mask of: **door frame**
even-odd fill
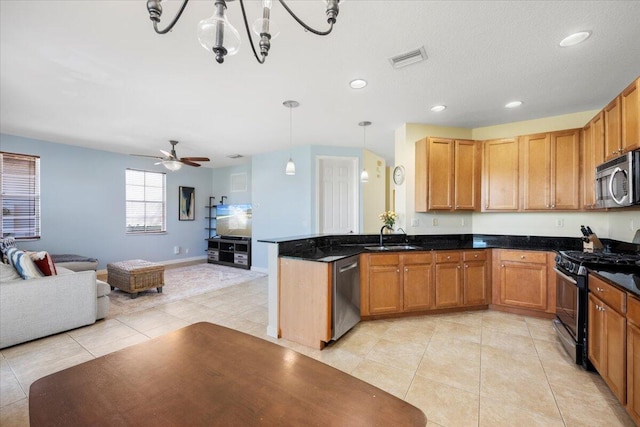
[[[315,161],[315,167],[316,171],[315,176],[315,229],[316,233],[320,233],[320,208],[320,177],[321,169],[320,164],[322,160],[347,160],[351,162],[354,169],[353,179],[354,195],[354,200],[352,206],[354,230],[354,234],[360,234],[362,225],[360,222],[360,188],[359,173],[358,175],[360,161],[359,157],[342,156],[317,155]]]

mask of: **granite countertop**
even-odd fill
[[[616,271],[594,268],[596,269],[589,269],[589,272],[597,275],[606,281],[623,289],[639,297],[640,297],[640,271]]]

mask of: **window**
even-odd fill
[[[1,190],[0,201],[2,208],[2,218],[1,237],[13,236],[17,239],[33,239],[40,238],[41,224],[40,197],[40,158],[36,156],[0,152],[0,186]]]
[[[157,233],[166,231],[165,198],[165,174],[161,173],[127,169],[126,172],[126,233]]]

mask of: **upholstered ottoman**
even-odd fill
[[[107,280],[112,289],[116,287],[125,292],[130,293],[130,298],[136,298],[138,293],[155,287],[160,294],[164,283],[164,265],[143,260],[136,259],[112,263],[107,264],[108,277]]]

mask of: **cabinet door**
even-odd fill
[[[483,181],[484,185],[483,202],[483,206],[484,210],[493,211],[514,211],[518,210],[519,195],[518,183],[519,175],[519,154],[518,143],[516,139],[502,139],[496,140],[484,141],[484,172]]]
[[[621,133],[622,149],[626,152],[640,147],[640,77],[622,92],[620,97],[621,105]]]
[[[470,261],[464,263],[463,282],[463,288],[464,304],[467,305],[487,304],[487,267],[485,261]]]
[[[388,313],[396,313],[402,311],[401,294],[401,278],[399,266],[380,265],[382,266],[371,266],[369,272],[369,311],[370,315]]]
[[[547,307],[547,269],[546,264],[527,263],[508,261],[502,261],[500,267],[500,293],[499,300],[500,304],[518,307],[545,311]]]
[[[587,345],[588,349],[588,358],[591,362],[596,370],[602,374],[603,370],[606,366],[604,362],[604,312],[600,309],[602,304],[601,302],[590,293],[588,299],[588,341]]]
[[[462,297],[461,280],[462,276],[460,263],[438,263],[435,267],[435,307],[439,308],[454,307],[462,305]]]
[[[523,209],[528,210],[546,210],[551,208],[551,202],[550,173],[551,161],[550,138],[549,134],[538,134],[536,135],[529,135],[521,137],[521,144],[520,148],[522,152],[523,164],[523,178],[522,182],[523,194]]]
[[[551,134],[551,139],[550,143],[551,151],[551,209],[574,210],[580,209],[579,193],[580,187],[579,175],[580,163],[580,130],[570,130],[572,131],[555,132]]]
[[[429,138],[428,155],[428,208],[431,210],[451,210],[453,206],[454,150],[454,141],[450,139],[433,138]]]
[[[582,160],[583,206],[586,209],[596,209],[595,178],[595,167],[604,162],[604,117],[602,112],[599,112],[584,129],[582,141]]]
[[[601,304],[604,315],[604,335],[606,343],[605,345],[606,355],[605,353],[606,373],[605,380],[613,392],[618,398],[622,404],[626,404],[626,378],[627,374],[626,365],[626,318],[607,305],[603,303]]]
[[[605,150],[605,157],[607,160],[619,156],[621,152],[621,118],[619,98],[616,98],[608,105],[604,109]]]
[[[404,266],[403,283],[403,311],[426,310],[433,307],[432,264],[413,264]]]
[[[640,328],[627,321],[627,410],[637,425],[640,425]]]
[[[478,142],[467,140],[456,140],[454,157],[455,161],[454,172],[454,202],[456,210],[478,210],[480,186],[480,156],[478,152]]]

